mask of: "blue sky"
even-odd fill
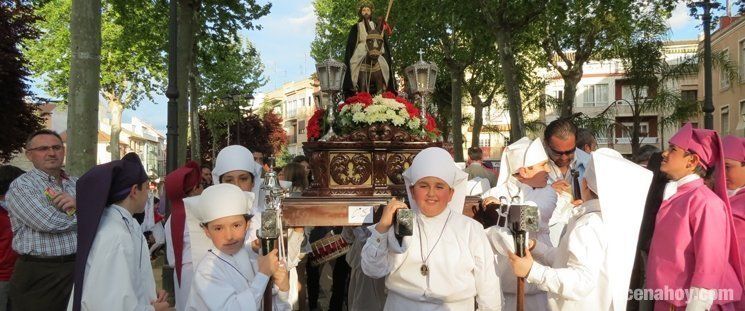
[[[273,2],[271,13],[257,21],[264,27],[260,30],[242,32],[257,48],[265,65],[265,75],[270,81],[259,91],[266,92],[279,87],[284,83],[302,79],[310,75],[314,70],[314,62],[310,55],[310,44],[314,38],[316,16],[313,11],[312,0],[279,0]],[[167,114],[167,98],[161,95],[157,95],[152,102],[143,102],[135,111],[129,110],[124,112],[123,121],[128,122],[133,115],[144,120],[165,133]],[[671,29],[669,39],[676,40],[696,39],[701,30],[698,22],[688,15],[688,9],[683,5],[678,5],[668,23]],[[40,92],[37,88],[33,88],[33,92]],[[263,4],[269,1],[260,0]]]

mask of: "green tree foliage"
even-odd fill
[[[109,0],[102,3],[102,33],[100,94],[107,102],[112,114],[110,151],[114,159],[119,158],[119,134],[121,130],[121,115],[124,109],[134,109],[145,99],[152,99],[153,92],[161,90],[163,86],[165,59],[164,48],[166,41],[167,10],[163,1],[137,1]],[[68,90],[67,84],[70,77],[70,18],[71,0],[48,0],[37,12],[44,19],[36,24],[43,34],[37,41],[28,41],[27,55],[31,61],[33,74],[43,81],[41,87],[50,95],[66,99]]]
[[[563,100],[559,114],[563,117],[571,116],[578,84],[582,77],[584,64],[590,60],[617,55],[613,53],[626,46],[626,38],[639,29],[650,29],[659,27],[671,13],[676,1],[670,0],[649,1],[645,0],[569,0],[565,1],[549,1],[545,29],[545,38],[541,44],[546,53],[546,58],[552,68],[560,74],[564,80]],[[642,18],[643,22],[637,19]]]
[[[24,100],[30,96],[26,78],[29,74],[26,60],[19,49],[22,45],[24,40],[32,40],[38,35],[32,26],[37,19],[30,5],[24,1],[17,0],[0,2],[0,69],[0,102],[3,108],[0,114],[0,122],[3,126],[3,135],[0,135],[0,163],[9,161],[15,153],[21,151],[24,145],[26,137],[31,133],[42,128],[41,120],[37,114],[37,108]]]
[[[256,20],[268,14],[272,4],[258,5],[255,0],[178,0],[179,9],[178,26],[178,37],[177,68],[179,96],[178,101],[179,110],[178,121],[179,136],[178,147],[178,158],[180,164],[186,158],[187,142],[190,114],[193,118],[192,124],[198,124],[198,114],[194,113],[201,97],[200,89],[192,84],[198,84],[200,73],[197,65],[200,46],[206,41],[213,41],[219,46],[229,45],[240,40],[238,35],[241,30],[261,29],[260,25],[255,24]],[[193,148],[196,152],[199,148]]]

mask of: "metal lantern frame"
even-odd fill
[[[405,68],[405,74],[411,90],[412,94],[418,94],[421,98],[421,117],[422,121],[426,126],[427,95],[432,93],[435,90],[436,78],[439,71],[438,67],[433,63],[429,63],[423,60],[424,51],[419,50],[420,60],[414,64]]]
[[[335,135],[333,128],[333,123],[335,119],[335,112],[336,108],[335,99],[335,95],[341,91],[342,89],[346,73],[346,65],[329,57],[329,58],[318,64],[316,64],[316,70],[319,81],[321,91],[329,95],[329,101],[325,108],[327,111],[327,120],[329,125],[329,129],[325,135],[319,141],[326,141]]]

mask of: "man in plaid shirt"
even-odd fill
[[[32,134],[27,141],[25,154],[35,167],[16,179],[11,185],[6,196],[8,210],[14,235],[12,246],[19,255],[10,283],[9,297],[14,310],[64,310],[72,288],[77,236],[77,223],[75,213],[75,185],[77,178],[66,175],[62,168],[65,150],[61,137],[55,131],[41,130]]]

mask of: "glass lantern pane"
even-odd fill
[[[406,77],[412,93],[416,93],[418,89],[417,86],[417,79],[414,68],[409,67],[406,71]]]
[[[327,68],[322,66],[318,67],[317,68],[317,73],[320,85],[320,88],[323,90],[327,89],[329,84],[328,77]]]
[[[428,70],[425,68],[419,68],[417,71],[417,84],[419,92],[424,91],[428,91]]]
[[[339,85],[340,85],[340,68],[334,66],[329,68],[330,69],[329,82],[329,89],[333,90],[337,90]]]
[[[435,86],[436,84],[437,70],[430,70],[429,79],[429,85],[428,89],[433,92],[434,92]]]

